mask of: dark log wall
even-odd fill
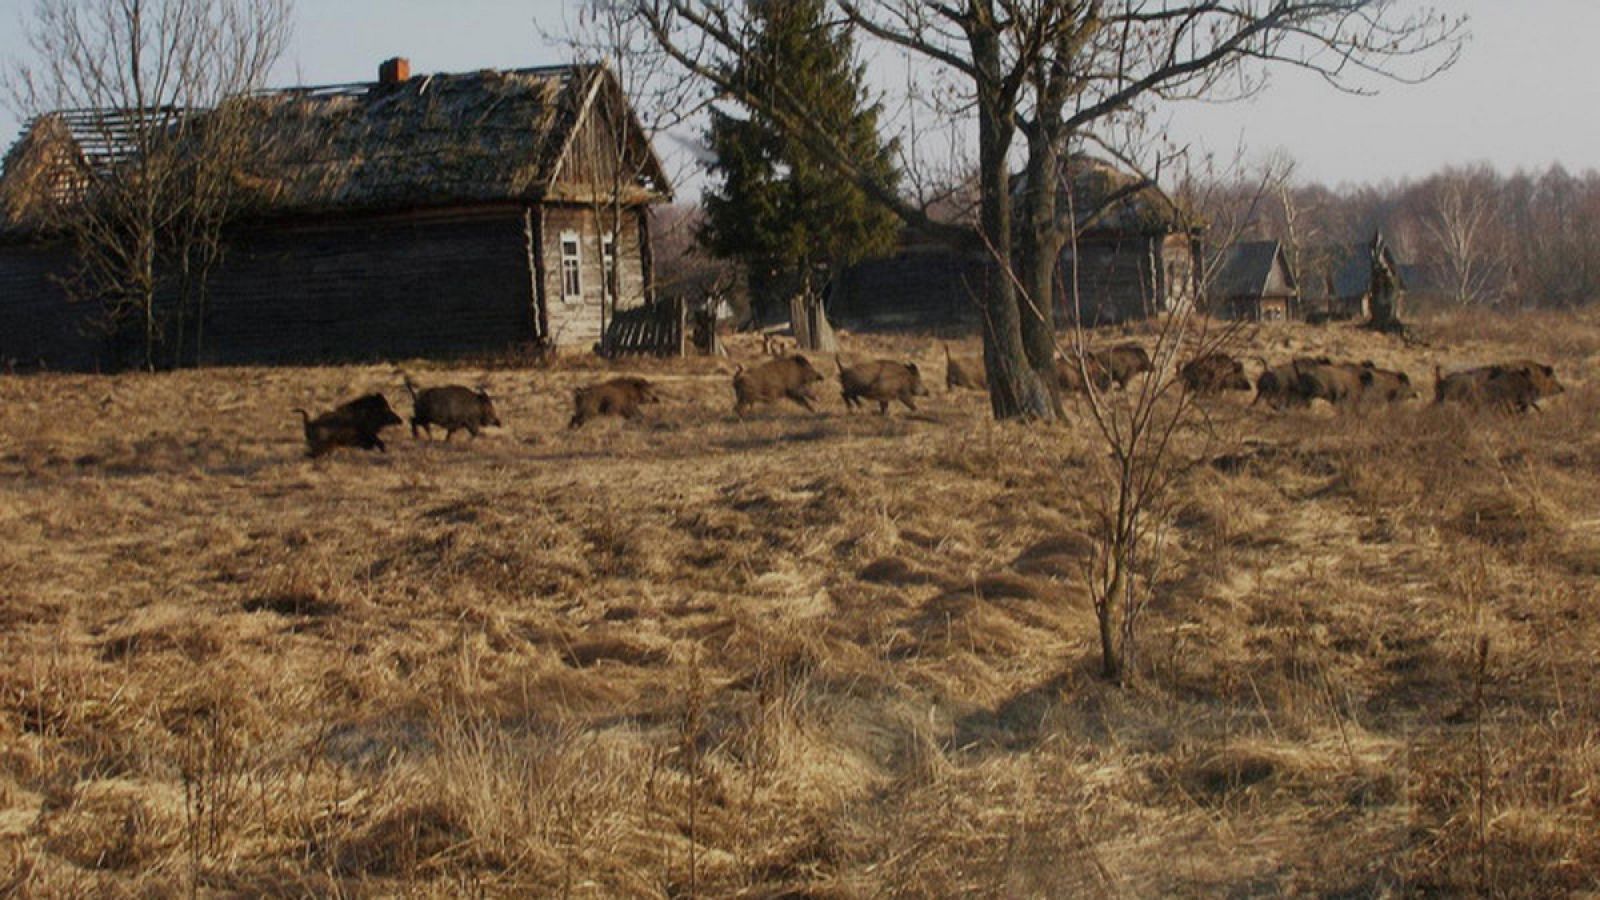
[[[1075,257],[1082,262],[1074,273],[1074,249],[1062,253],[1062,294],[1056,298],[1059,322],[1074,322],[1081,307],[1085,324],[1107,324],[1142,318],[1192,303],[1195,295],[1193,246],[1187,235],[1135,235],[1093,236],[1078,243]],[[977,320],[976,296],[981,295],[986,277],[999,277],[994,267],[978,254],[964,257],[939,248],[917,248],[887,259],[867,261],[851,267],[838,277],[828,310],[836,321],[883,326],[918,326]]]
[[[507,209],[442,218],[368,218],[317,225],[279,225],[240,232],[232,238],[224,263],[212,278],[204,361],[210,363],[289,363],[456,355],[504,349],[534,339],[538,313],[532,296],[522,209]]]
[[[33,369],[38,368],[89,371],[114,368],[110,340],[92,325],[99,311],[87,304],[71,303],[52,277],[70,271],[70,254],[64,245],[30,245],[0,245],[0,366]]]
[[[537,287],[544,284],[549,341],[587,349],[600,339],[602,270],[598,219],[592,206],[551,206],[532,211],[510,206],[501,208],[351,218],[310,223],[277,223],[242,229],[231,235],[224,261],[211,278],[201,362],[209,364],[297,363],[454,356],[503,350],[541,338]],[[68,303],[50,276],[70,271],[70,257],[65,248],[0,244],[0,365],[84,370],[116,368],[110,341],[90,325],[95,309]],[[619,309],[644,303],[646,277],[641,245],[645,213],[637,208],[626,213],[618,247]],[[560,234],[568,229],[580,233],[583,295],[576,303],[562,301]]]
[[[849,267],[837,275],[828,298],[827,313],[834,321],[855,326],[893,327],[977,322],[979,318],[978,306],[990,268],[979,255],[962,256],[941,248],[920,248],[905,251],[891,258],[865,261]]]
[[[1129,237],[1081,241],[1075,250],[1069,249],[1063,253],[1064,280],[1061,310],[1065,320],[1069,321],[1080,315],[1084,323],[1090,325],[1120,322],[1147,316],[1157,310],[1159,280],[1150,255],[1152,248],[1149,241],[1143,238]]]

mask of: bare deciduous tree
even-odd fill
[[[1088,416],[1107,453],[1095,460],[1080,500],[1088,514],[1093,550],[1085,574],[1097,619],[1102,676],[1121,684],[1134,674],[1137,625],[1165,565],[1171,520],[1171,486],[1187,467],[1175,458],[1177,439],[1203,421],[1200,396],[1183,388],[1180,369],[1187,360],[1228,352],[1238,337],[1242,322],[1223,322],[1209,315],[1203,298],[1211,297],[1225,249],[1244,236],[1283,179],[1287,168],[1282,160],[1270,160],[1257,170],[1244,194],[1250,198],[1240,215],[1216,217],[1204,222],[1205,240],[1211,251],[1202,255],[1195,270],[1194,302],[1173,304],[1156,322],[1148,352],[1153,369],[1117,392],[1101,390],[1087,368],[1091,350],[1082,315],[1075,316],[1068,358],[1078,360]],[[1242,163],[1236,159],[1229,177],[1186,178],[1174,203],[1181,219],[1200,229],[1197,211],[1224,208],[1211,193],[1243,187]],[[1067,285],[1073,308],[1081,308],[1081,287],[1075,277]],[[1202,443],[1211,443],[1212,430],[1198,429]]]
[[[796,98],[779,90],[758,95],[726,75],[753,46],[751,23],[745,5],[724,0],[635,0],[662,46],[687,70],[801,139],[814,154],[897,214],[910,227],[958,248],[988,250],[1001,268],[1020,276],[990,278],[982,299],[985,354],[996,417],[1054,417],[1045,349],[1053,344],[1047,303],[1026,310],[1018,285],[1046,298],[1059,295],[1056,255],[1066,236],[1051,209],[1055,192],[1044,177],[1069,140],[1080,140],[1142,116],[1158,98],[1238,96],[1259,88],[1263,62],[1296,66],[1357,90],[1361,73],[1413,80],[1429,77],[1456,58],[1460,24],[1428,9],[1408,13],[1383,0],[1200,0],[1154,4],[1140,0],[975,0],[944,4],[905,0],[848,0],[839,4],[840,14],[865,33],[936,71],[953,87],[945,110],[973,122],[978,152],[979,215],[975,227],[941,222],[864,171]],[[1024,150],[1034,193],[1017,206],[1009,177],[1014,155]]]
[[[1447,293],[1455,304],[1465,306],[1491,303],[1502,286],[1505,268],[1506,247],[1498,229],[1501,217],[1492,173],[1485,169],[1471,170],[1448,170],[1433,178],[1427,187],[1430,196],[1423,224],[1439,264]]]
[[[33,116],[52,116],[65,123],[86,169],[73,197],[53,207],[53,226],[73,238],[79,259],[68,286],[70,296],[103,304],[107,326],[115,331],[136,323],[141,365],[150,368],[199,356],[202,347],[205,278],[221,253],[221,230],[237,205],[232,178],[241,155],[252,150],[244,104],[227,102],[259,88],[285,48],[290,30],[291,0],[39,0],[25,37],[32,59],[8,74],[15,104]]]

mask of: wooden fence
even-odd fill
[[[686,304],[679,298],[663,298],[653,303],[616,312],[607,328],[603,344],[604,353],[609,356],[638,355],[681,356],[685,353],[686,326]]]

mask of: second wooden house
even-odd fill
[[[1061,253],[1060,291],[1055,298],[1057,321],[1063,325],[1080,319],[1088,326],[1142,319],[1181,309],[1195,302],[1198,294],[1198,234],[1176,203],[1157,187],[1096,158],[1080,154],[1064,160],[1058,184],[1060,206],[1077,236]],[[961,253],[942,245],[919,241],[908,229],[899,252],[889,258],[863,262],[839,274],[829,298],[829,315],[858,327],[924,327],[951,324],[970,325],[981,318],[979,300],[988,278],[1005,277],[984,250]],[[950,221],[975,221],[975,197],[940,218]],[[1020,177],[1013,179],[1013,190],[1019,193],[1027,188]]]
[[[1224,251],[1207,291],[1209,310],[1223,318],[1252,321],[1285,321],[1298,317],[1298,288],[1281,243],[1275,240],[1235,243]]]

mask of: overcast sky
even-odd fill
[[[1172,113],[1170,138],[1230,155],[1241,143],[1258,156],[1282,147],[1299,162],[1300,177],[1332,184],[1420,176],[1446,165],[1486,161],[1504,170],[1541,169],[1556,161],[1574,171],[1600,168],[1600,68],[1593,63],[1595,35],[1600,34],[1600,0],[1434,0],[1439,9],[1470,14],[1472,37],[1457,68],[1421,86],[1387,85],[1377,98],[1339,95],[1314,76],[1281,70],[1261,97],[1241,104],[1191,104]],[[380,60],[397,54],[411,58],[413,73],[520,67],[561,61],[562,51],[543,36],[562,32],[565,3],[553,0],[298,0],[294,38],[287,58],[274,79],[278,85],[373,81]],[[35,0],[0,0],[0,68],[11,69],[25,50],[19,31]],[[8,147],[20,128],[15,110],[0,110],[0,140]]]

